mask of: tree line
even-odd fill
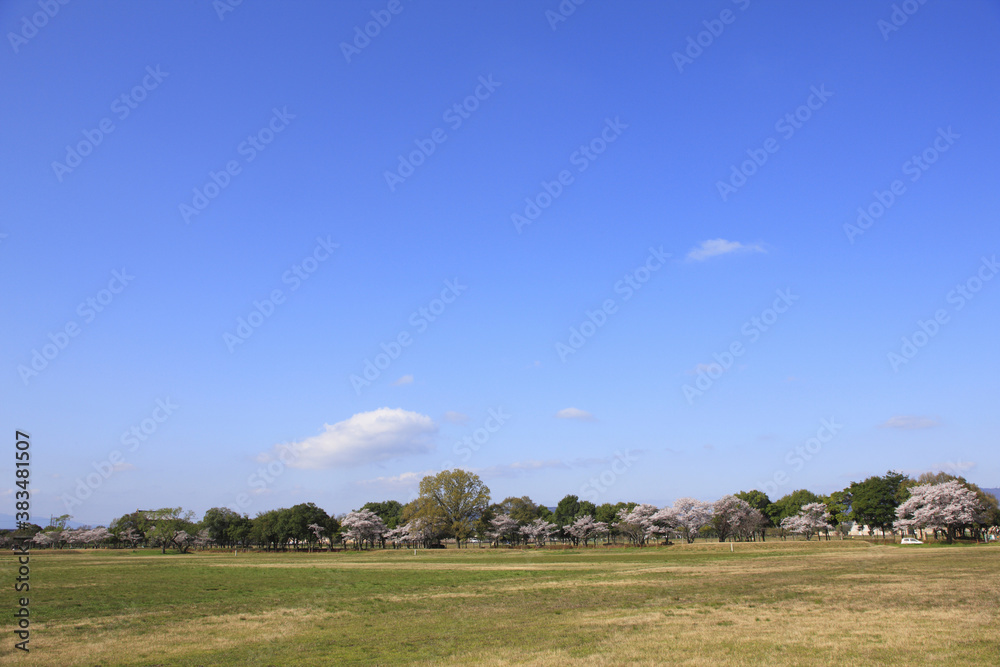
[[[685,497],[662,509],[646,503],[627,502],[596,504],[567,494],[552,511],[523,495],[492,503],[489,489],[476,474],[458,468],[422,478],[417,499],[405,505],[395,500],[370,502],[346,514],[332,515],[310,502],[259,513],[253,518],[226,508],[210,508],[200,520],[180,507],[133,512],[114,519],[107,527],[67,529],[68,515],[62,515],[45,528],[33,524],[20,531],[2,531],[0,541],[29,538],[36,547],[155,547],[182,551],[210,546],[264,550],[411,547],[434,548],[451,539],[459,548],[471,541],[497,546],[542,546],[553,541],[576,547],[600,543],[642,545],[675,539],[692,542],[698,537],[720,540],[755,541],[771,537],[845,535],[856,524],[867,527],[868,533],[938,535],[950,543],[960,536],[978,540],[997,535],[1000,517],[997,498],[962,478],[944,473],[926,473],[914,479],[894,471],[853,483],[824,497],[801,488],[773,501],[761,490],[741,491],[710,502]]]

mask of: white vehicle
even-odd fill
[[[905,537],[901,539],[901,544],[905,545],[910,544],[923,544],[923,542],[913,537]]]

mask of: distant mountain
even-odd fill
[[[984,492],[992,495],[1000,500],[1000,488],[986,488],[980,487]]]

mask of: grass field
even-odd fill
[[[423,663],[428,664],[745,664],[1000,663],[1000,546],[876,546],[865,542],[769,542],[746,544],[701,544],[639,549],[390,551],[300,554],[197,553],[184,555],[121,551],[42,551],[31,554],[31,654],[13,651],[14,634],[5,631],[0,664],[77,665],[310,665]],[[2,556],[8,631],[14,609],[14,556]]]

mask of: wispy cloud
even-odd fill
[[[939,422],[935,419],[927,417],[915,416],[894,416],[878,426],[881,428],[893,428],[909,430],[930,428],[938,426]]]
[[[297,454],[285,462],[291,467],[309,469],[323,469],[338,466],[351,466],[387,460],[403,456],[418,455],[431,451],[432,436],[437,430],[437,426],[430,417],[401,409],[380,408],[373,411],[355,414],[348,419],[331,425],[326,424],[322,433],[289,446]],[[276,445],[271,456],[278,456],[287,446]]]
[[[446,421],[457,424],[464,424],[469,421],[469,417],[463,413],[454,411],[447,411],[442,418]]]
[[[414,379],[413,375],[408,374],[403,376],[402,376],[392,383],[394,386],[398,386],[407,385],[413,383]]]
[[[555,415],[556,418],[563,419],[572,419],[580,421],[596,421],[595,417],[587,411],[572,407],[569,407],[558,411]]]
[[[978,464],[976,462],[962,461],[950,461],[946,462],[936,463],[931,466],[931,470],[943,472],[954,475],[960,475],[976,468]]]
[[[404,472],[398,475],[392,476],[381,476],[373,479],[361,480],[357,484],[364,485],[375,485],[394,488],[403,488],[416,486],[425,476],[435,474],[432,470],[418,472]]]
[[[700,246],[689,251],[686,258],[693,261],[703,261],[709,258],[726,254],[741,252],[767,252],[761,244],[746,244],[736,241],[730,241],[721,238],[703,241]]]

